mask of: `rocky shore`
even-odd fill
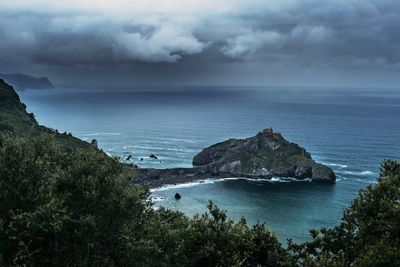
[[[288,142],[279,132],[274,132],[270,127],[260,132],[255,136],[243,139],[232,139],[219,143],[213,145],[204,149],[193,158],[193,168],[174,168],[164,169],[142,168],[137,170],[138,174],[135,183],[144,184],[155,187],[167,184],[173,184],[184,183],[211,178],[218,178],[239,177],[257,179],[270,179],[273,177],[284,177],[293,178],[301,180],[309,178],[313,181],[320,182],[335,182],[336,177],[331,168],[320,163],[316,163],[305,149],[294,143]]]

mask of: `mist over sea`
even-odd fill
[[[88,141],[94,138],[98,140],[99,147],[109,154],[119,156],[124,159],[131,155],[134,163],[141,167],[163,168],[168,167],[189,167],[193,156],[207,146],[231,138],[240,138],[252,136],[265,127],[272,127],[283,134],[285,138],[306,148],[316,161],[329,165],[337,174],[337,181],[334,185],[279,179],[268,181],[257,181],[232,179],[165,187],[154,190],[153,195],[156,204],[179,210],[191,215],[205,211],[208,200],[212,200],[222,208],[228,210],[228,214],[236,220],[244,216],[249,223],[263,222],[278,235],[282,242],[291,237],[296,241],[309,240],[309,228],[336,225],[344,209],[357,194],[359,189],[374,183],[379,172],[379,164],[385,157],[400,160],[400,93],[394,91],[354,89],[258,88],[216,88],[208,87],[186,88],[182,87],[135,90],[66,90],[25,91],[20,93],[21,99],[28,107],[28,111],[34,112],[39,123],[63,131],[71,132],[76,136]],[[183,196],[178,202],[173,198],[177,191]],[[160,160],[149,159],[150,153],[156,155]]]

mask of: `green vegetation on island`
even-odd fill
[[[308,152],[297,144],[288,141],[278,132],[274,132],[272,128],[267,128],[251,137],[243,139],[231,139],[211,146],[204,149],[193,158],[193,166],[206,166],[207,170],[213,174],[226,173],[233,176],[254,178],[291,177],[298,179],[310,178],[314,181],[334,182],[336,178],[335,174],[329,167],[314,161]]]
[[[122,164],[93,147],[76,145],[66,136],[67,143],[60,141],[59,134],[37,124],[33,117],[28,115],[11,88],[3,85],[0,89],[0,115],[2,128],[0,138],[0,266],[400,266],[400,162],[389,160],[383,162],[377,184],[369,186],[362,190],[349,207],[344,212],[341,222],[336,227],[311,230],[311,241],[296,245],[289,240],[287,246],[283,246],[264,224],[249,226],[244,219],[234,223],[226,214],[210,201],[207,213],[190,218],[181,213],[162,208],[155,209],[147,188],[133,184]]]

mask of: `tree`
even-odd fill
[[[226,212],[219,209],[212,203],[209,204],[209,212],[191,219],[179,213],[162,208],[155,211],[149,198],[149,191],[145,188],[132,185],[129,176],[124,174],[124,165],[94,148],[69,151],[62,150],[50,135],[43,135],[29,140],[19,137],[0,137],[0,199],[1,203],[0,226],[0,263],[9,266],[200,266],[274,266],[284,265],[286,253],[274,235],[269,232],[262,224],[249,228],[243,218],[237,224],[227,218]]]
[[[183,243],[179,252],[181,259],[186,261],[185,266],[284,266],[286,263],[286,253],[277,239],[272,233],[267,230],[263,224],[258,224],[249,229],[244,218],[235,223],[227,217],[226,211],[223,211],[216,207],[212,201],[208,206],[209,212],[202,215],[196,215],[190,221],[185,233]]]
[[[313,240],[300,245],[289,243],[289,248],[298,264],[303,264],[311,266],[400,266],[400,163],[392,160],[387,160],[382,163],[380,176],[376,185],[370,185],[360,191],[358,197],[354,199],[350,207],[345,211],[340,224],[332,229],[325,228],[311,231]]]
[[[122,165],[95,149],[78,150],[65,153],[56,146],[53,139],[46,135],[30,141],[22,138],[2,138],[0,144],[0,170],[1,232],[0,245],[2,260],[7,264],[40,266],[45,265],[116,265],[135,253],[130,244],[141,238],[141,228],[146,221],[146,216],[152,213],[151,208],[146,201],[148,194],[147,189],[130,186],[128,178],[122,176]]]
[[[125,166],[94,147],[65,151],[55,142],[54,136],[45,134],[28,139],[22,137],[0,136],[0,266],[11,266],[303,266],[400,266],[400,162],[388,160],[381,165],[381,173],[377,184],[366,187],[345,211],[340,224],[336,227],[311,230],[312,240],[301,244],[288,243],[288,249],[283,248],[275,236],[262,224],[248,226],[244,218],[236,222],[228,218],[227,213],[210,202],[206,213],[189,218],[183,214],[163,208],[154,209],[147,188],[131,185],[131,175],[127,175]]]

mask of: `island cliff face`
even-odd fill
[[[269,179],[273,177],[289,177],[299,179],[304,179],[309,178],[314,181],[323,182],[334,182],[336,177],[333,171],[328,167],[313,160],[310,154],[305,149],[294,143],[288,141],[279,133],[275,133],[270,129],[265,129],[252,137],[244,139],[232,139],[207,147],[193,158],[193,168],[151,169],[139,169],[138,181],[141,183],[147,182],[151,185],[186,182],[192,181],[197,179],[212,178],[239,177],[259,179]]]

